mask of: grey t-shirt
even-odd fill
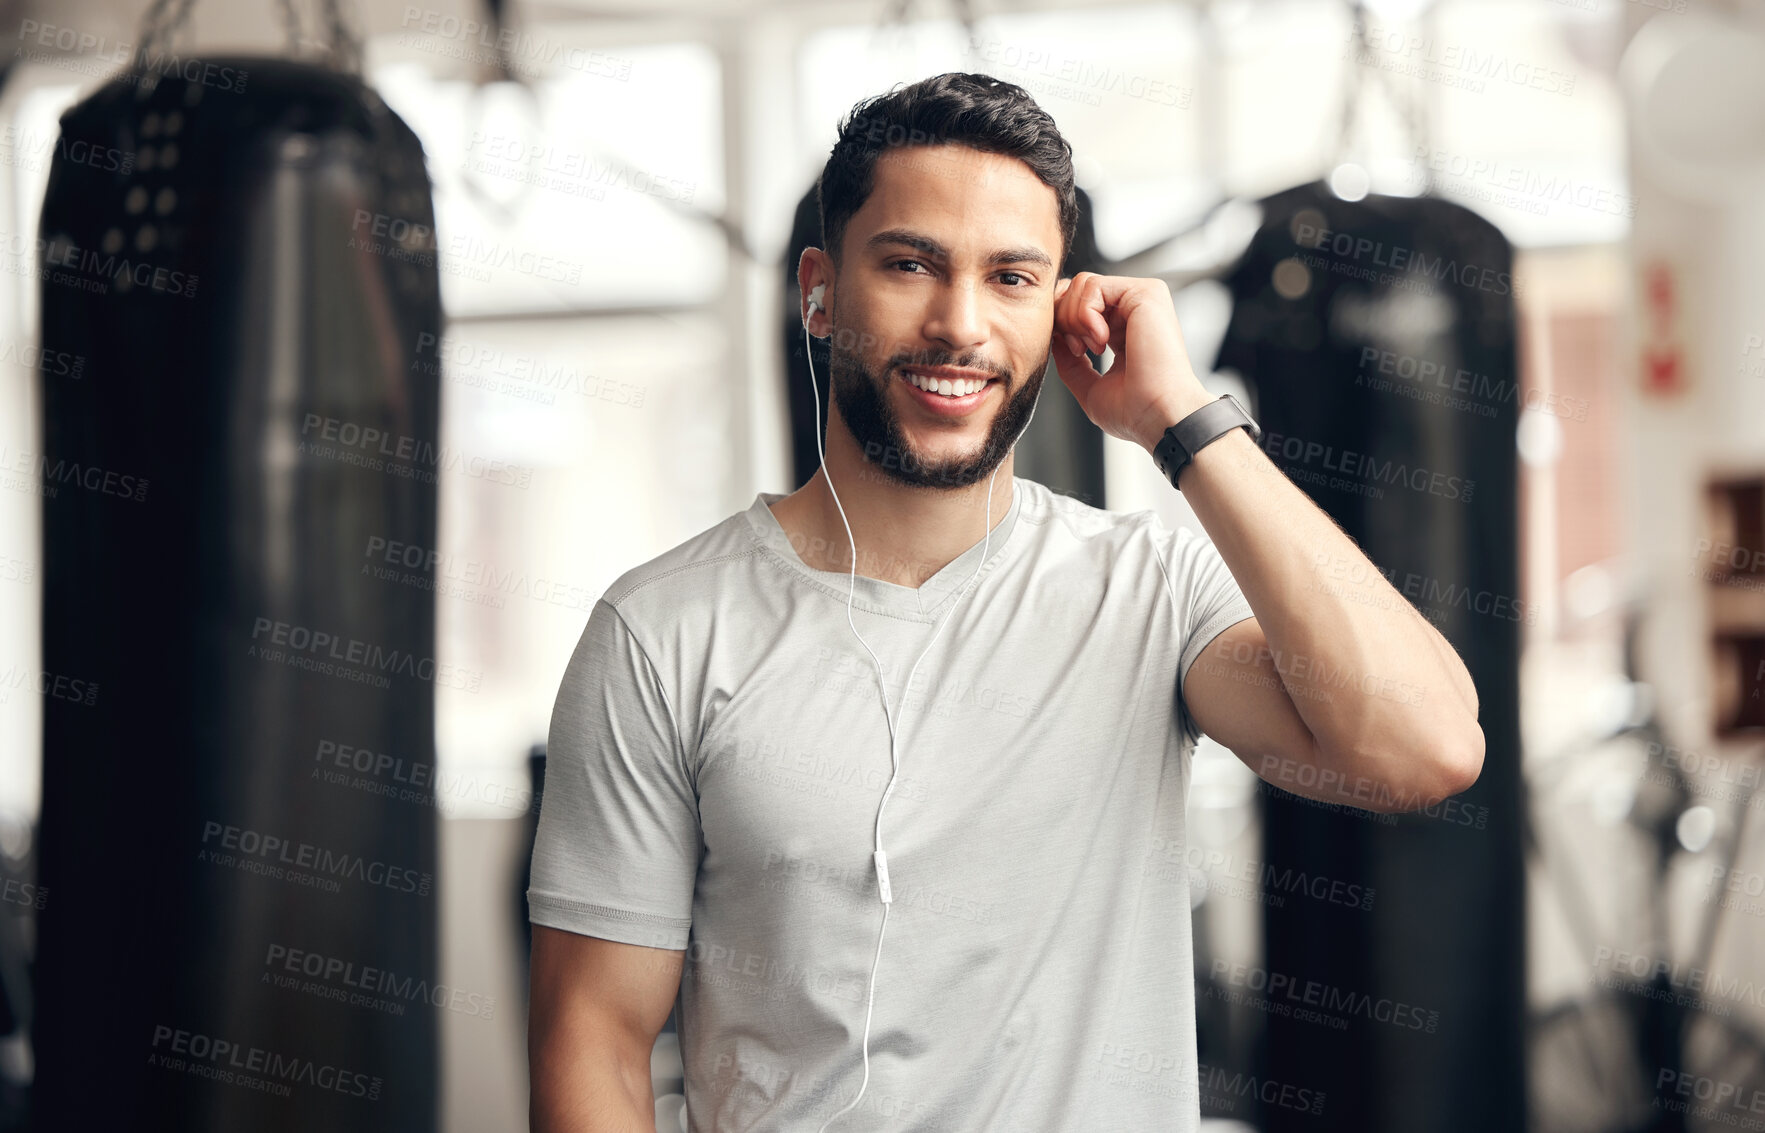
[[[865,1093],[828,1133],[1192,1131],[1199,1126],[1189,879],[1182,848],[1195,728],[1180,699],[1180,678],[1213,637],[1253,613],[1211,543],[1145,512],[1102,511],[1017,477],[1011,505],[992,533],[986,562],[916,672],[904,708],[896,710],[903,680],[982,556],[981,540],[916,589],[858,575],[851,619],[883,663],[902,769],[881,820],[893,896],[877,971]],[[677,1008],[692,1133],[815,1130],[859,1090],[868,983],[883,913],[872,863],[878,806],[891,774],[890,741],[872,659],[847,625],[848,574],[807,567],[767,505],[782,497],[761,492],[750,507],[618,578],[593,608],[555,700],[529,900],[532,922],[595,937],[687,952]]]

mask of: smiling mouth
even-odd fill
[[[930,367],[928,373],[917,369],[902,368],[902,378],[923,391],[955,400],[978,392],[999,379],[991,376],[984,377],[967,373],[949,373],[947,368]]]

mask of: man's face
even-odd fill
[[[918,487],[953,489],[970,486],[994,472],[1029,419],[1049,361],[1055,282],[1062,249],[1056,194],[1017,159],[953,144],[891,148],[876,163],[873,192],[844,230],[842,266],[831,299],[830,367],[833,402],[865,458],[897,482]],[[979,392],[957,397],[915,388],[916,373],[923,380],[987,380]]]

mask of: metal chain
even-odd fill
[[[1424,105],[1426,96],[1417,88],[1413,97],[1403,97],[1396,78],[1380,67],[1378,77],[1387,96],[1402,119],[1411,159],[1418,163],[1420,186],[1418,196],[1429,196],[1433,195],[1433,183],[1429,172],[1430,164],[1426,157],[1426,147],[1429,140],[1427,117]]]
[[[137,37],[137,55],[152,58],[163,45],[175,37],[187,20],[195,0],[153,0],[142,19]]]
[[[196,0],[152,0],[139,25],[137,58],[153,59],[182,31]],[[329,41],[324,45],[331,64],[339,69],[359,73],[362,65],[362,42],[342,13],[340,0],[322,0],[324,27]],[[301,20],[292,0],[275,0],[288,41],[288,51],[297,59],[303,54]]]
[[[329,34],[332,64],[339,69],[359,74],[361,70],[363,50],[360,38],[345,19],[342,10],[340,0],[322,0],[325,21]]]
[[[1338,166],[1351,156],[1351,141],[1357,132],[1357,110],[1364,85],[1361,74],[1364,55],[1371,49],[1366,37],[1364,5],[1358,0],[1350,4],[1353,38],[1350,48],[1350,62],[1345,80],[1336,148],[1332,161]]]
[[[1429,134],[1423,94],[1418,92],[1412,97],[1405,97],[1396,78],[1374,61],[1373,67],[1376,81],[1401,119],[1412,158],[1419,161],[1420,187],[1419,196],[1432,196],[1433,186],[1427,162],[1418,153],[1427,143]],[[1338,163],[1348,156],[1350,138],[1359,134],[1356,111],[1366,85],[1362,78],[1363,59],[1373,51],[1366,34],[1365,9],[1363,0],[1354,0],[1350,5],[1354,31],[1354,43],[1351,50],[1353,60],[1345,86],[1337,156]]]
[[[284,26],[290,54],[298,59],[302,52],[302,30],[299,16],[291,0],[276,0]]]

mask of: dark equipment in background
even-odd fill
[[[1722,992],[1728,955],[1744,954],[1751,928],[1731,914],[1752,911],[1723,889],[1723,879],[1750,877],[1740,864],[1756,799],[1757,776],[1743,773],[1713,791],[1701,772],[1690,770],[1663,725],[1654,689],[1643,681],[1643,623],[1661,601],[1650,585],[1630,579],[1620,585],[1625,677],[1634,691],[1628,716],[1528,765],[1525,780],[1524,845],[1542,897],[1551,903],[1567,931],[1562,948],[1583,963],[1593,958],[1592,979],[1533,1011],[1527,1054],[1533,1070],[1535,1127],[1584,1133],[1697,1133],[1730,1126],[1748,1099],[1765,1098],[1765,1032]],[[1620,839],[1594,814],[1580,785],[1598,778],[1632,792]],[[1691,915],[1674,882],[1688,877],[1687,860],[1707,850],[1718,862],[1701,908]],[[1661,959],[1643,978],[1627,965],[1600,963],[1602,949]],[[1701,1104],[1682,1082],[1726,1086],[1736,1103]],[[1614,875],[1629,882],[1624,900],[1601,900]],[[1746,757],[1757,761],[1765,752],[1755,746]],[[1609,568],[1622,579],[1623,565]]]
[[[1267,455],[1345,530],[1458,651],[1476,684],[1487,751],[1481,777],[1472,790],[1386,824],[1362,810],[1315,804],[1272,788],[1264,791],[1264,865],[1372,888],[1373,908],[1293,899],[1264,909],[1264,966],[1268,976],[1332,994],[1336,1008],[1293,1001],[1347,1019],[1346,1029],[1273,1012],[1263,1017],[1267,1079],[1326,1090],[1329,1127],[1366,1131],[1461,1133],[1526,1129],[1524,1066],[1524,885],[1519,817],[1517,484],[1516,429],[1520,409],[1511,247],[1495,227],[1464,208],[1433,198],[1368,197],[1348,202],[1315,181],[1262,200],[1264,222],[1227,280],[1235,307],[1214,368],[1238,370],[1254,392]],[[1259,1114],[1266,1133],[1317,1129],[1316,1114],[1270,1105]],[[1323,563],[1315,582],[1328,585],[1332,564]]]
[[[386,563],[376,546],[435,547],[438,475],[455,458],[439,448],[440,302],[430,187],[418,138],[351,70],[262,57],[205,58],[198,69],[130,72],[65,114],[42,217],[42,350],[80,359],[77,375],[43,374],[44,670],[75,683],[45,699],[41,882],[47,892],[34,974],[34,1127],[46,1130],[433,1130],[437,1105],[436,809],[398,768],[433,767],[435,683],[473,690],[472,676],[436,664],[432,566]]]
[[[810,335],[815,377],[820,389],[820,418],[816,417],[816,394],[811,390],[809,362],[805,355],[797,270],[803,249],[822,246],[817,188],[813,185],[797,205],[787,254],[782,265],[782,309],[786,399],[791,421],[792,491],[806,483],[820,466],[816,439],[818,427],[825,439],[828,405],[832,401],[828,342]],[[1104,507],[1103,436],[1063,384],[1051,360],[1045,372],[1043,392],[1034,415],[1017,446],[1016,474],[1098,507]],[[1096,245],[1092,203],[1087,192],[1078,188],[1079,218],[1064,276],[1086,271],[1108,274],[1111,269]]]

